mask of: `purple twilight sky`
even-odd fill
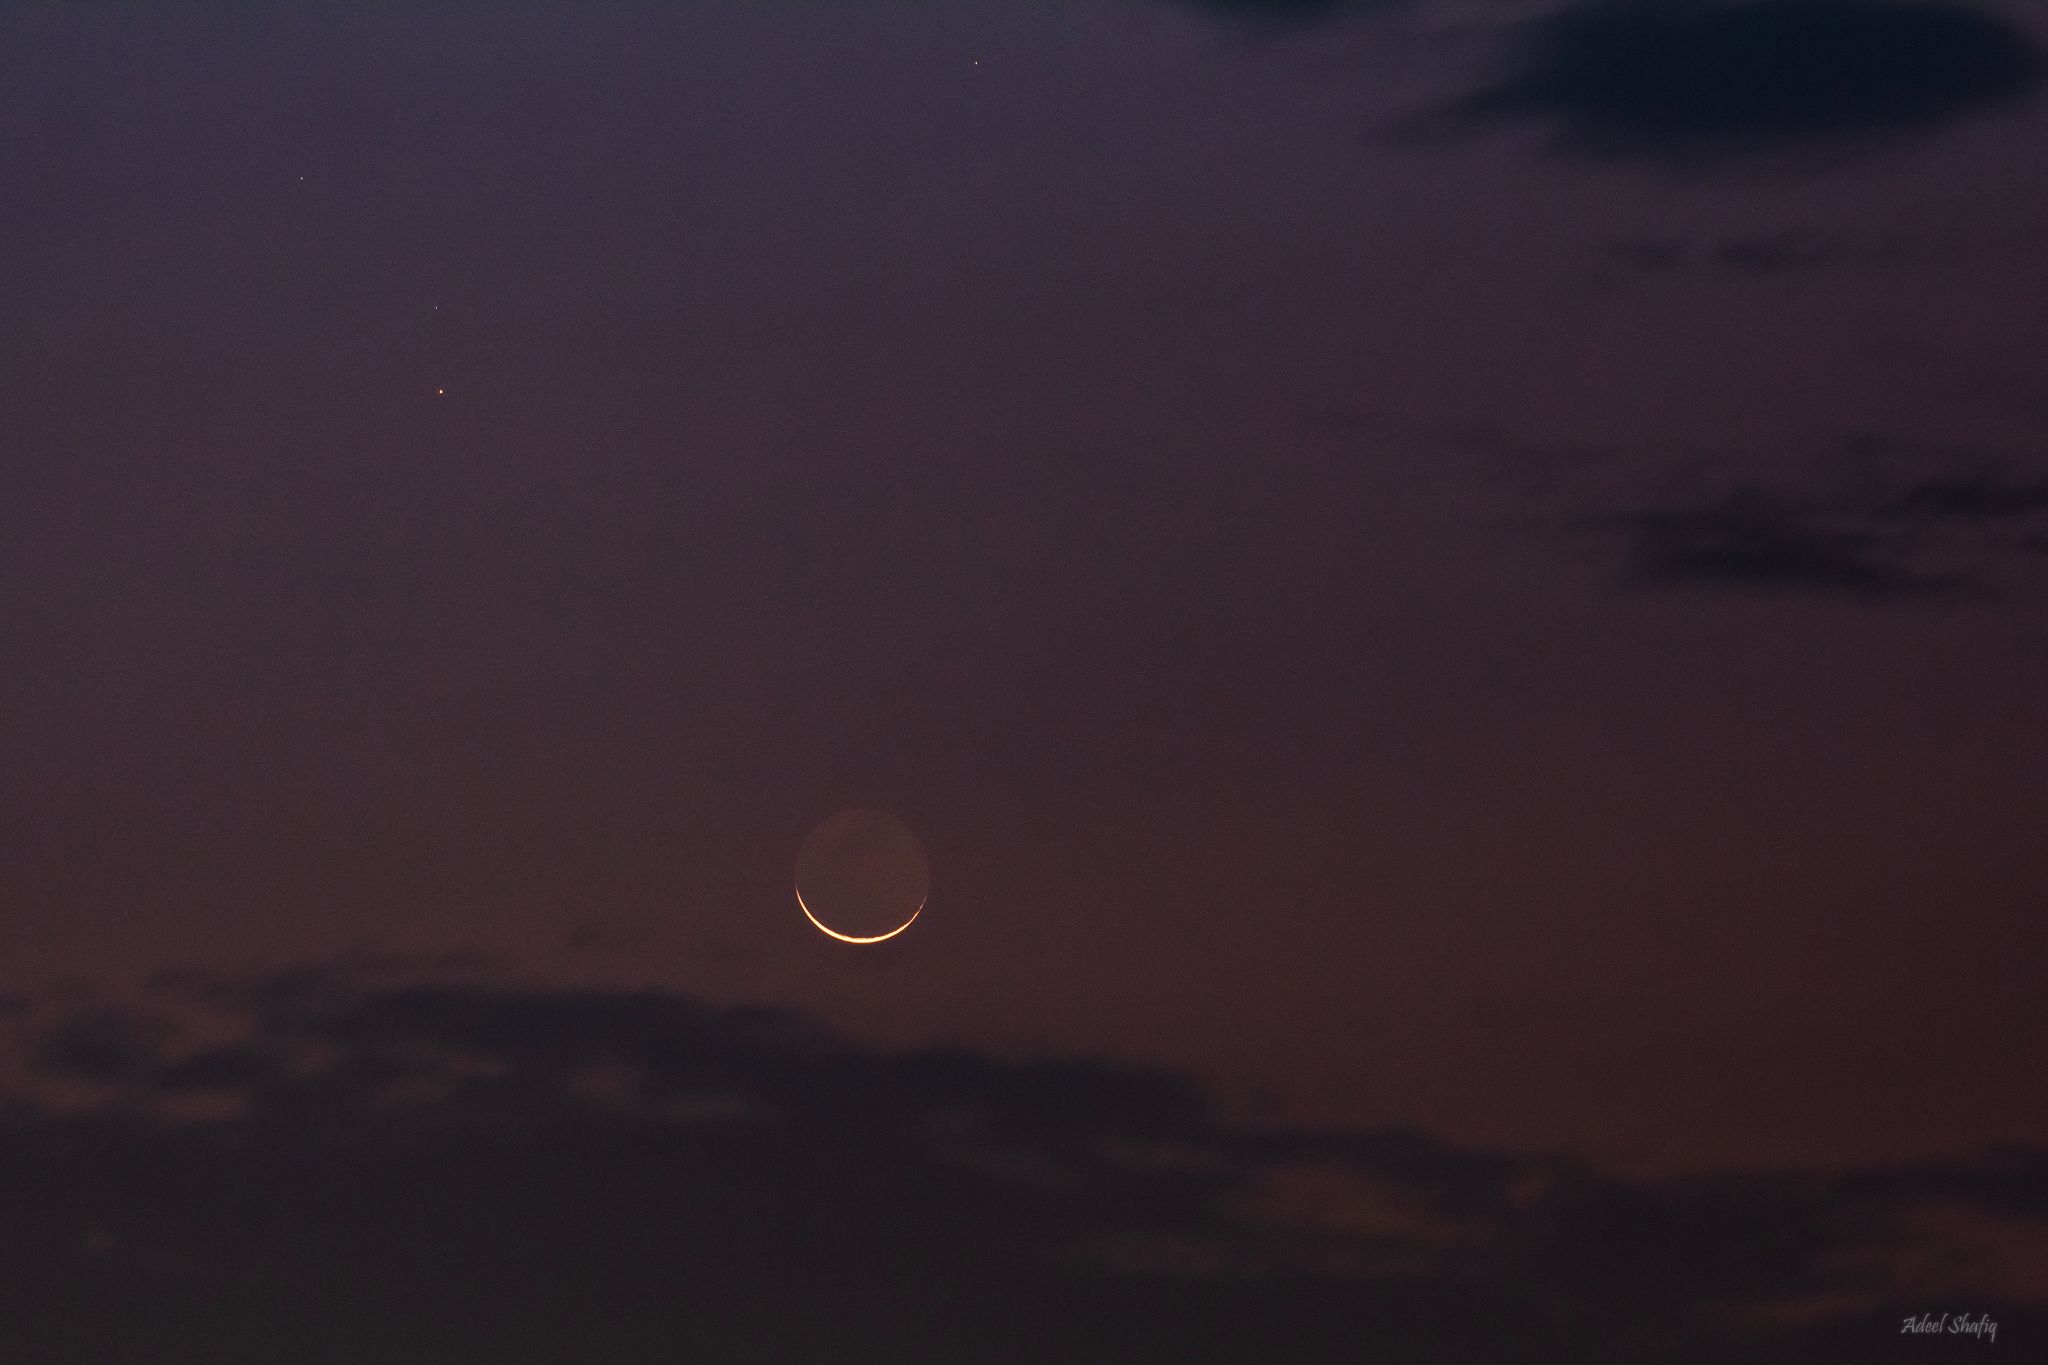
[[[354,951],[488,953],[536,980],[642,983],[802,1007],[864,1037],[1101,1051],[1192,1066],[1329,1120],[1418,1122],[1468,1140],[1556,1144],[1626,1162],[1849,1157],[2041,1134],[2047,1096],[2022,1081],[2040,1047],[2048,549],[2048,253],[2035,104],[1901,96],[1890,120],[1825,117],[1619,124],[1546,49],[1514,5],[1429,5],[1267,26],[1193,5],[1063,3],[5,7],[0,543],[5,555],[0,964],[22,992],[185,967],[253,969]],[[897,810],[932,849],[929,920],[887,955],[849,956],[807,930],[786,887],[795,844],[826,813],[860,803]]]

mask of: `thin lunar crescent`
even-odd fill
[[[800,908],[812,924],[823,933],[837,940],[852,944],[874,944],[893,938],[907,930],[916,920],[923,907],[922,900],[903,924],[892,930],[878,935],[862,937],[843,934],[822,923],[811,911],[803,898],[801,888],[797,887],[796,896]]]
[[[810,831],[797,854],[794,882],[797,904],[811,924],[829,937],[848,944],[869,945],[884,942],[904,932],[918,919],[929,895],[929,866],[924,847],[915,833],[896,816],[879,810],[841,810]]]

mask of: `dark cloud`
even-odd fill
[[[2048,512],[2048,481],[2012,482],[1992,476],[1936,479],[1922,482],[1905,491],[1888,509],[1896,516],[1920,519],[1994,520],[2018,518]]]
[[[1951,4],[1845,0],[1777,0],[1729,6],[1624,2],[1583,5],[1533,23],[1526,32],[1515,67],[1504,79],[1461,100],[1448,111],[1450,124],[1534,121],[1555,127],[1560,148],[1597,156],[1705,165],[1737,157],[1839,148],[1930,131],[1965,116],[2011,103],[2037,88],[2044,74],[2043,54],[2024,29],[1997,17]]]
[[[181,1000],[219,1006],[202,1024],[109,1008],[61,1020],[33,1042],[51,1075],[120,1081],[119,1100],[88,1107],[32,1087],[0,1125],[10,1211],[0,1233],[0,1331],[7,1358],[38,1362],[561,1362],[601,1360],[1070,1362],[1075,1360],[1528,1362],[1869,1360],[1888,1346],[1887,1317],[1930,1293],[1965,1294],[2013,1340],[2048,1325],[2022,1253],[2048,1230],[2048,1154],[2027,1150],[1842,1175],[1740,1173],[1666,1180],[1624,1180],[1563,1156],[1469,1149],[1413,1129],[1341,1130],[1233,1120],[1189,1077],[1086,1058],[1007,1059],[967,1049],[868,1049],[786,1010],[717,1008],[672,994],[516,989],[475,982],[368,983],[359,973],[307,971],[259,981],[187,981]]]
[[[1628,574],[1634,582],[1653,586],[1702,585],[1845,593],[1868,600],[1977,593],[1981,586],[1962,576],[1921,571],[1912,565],[1910,544],[1871,530],[1837,526],[1817,508],[1789,501],[1762,490],[1744,487],[1706,505],[1645,509],[1602,520],[1605,526],[1625,532],[1629,540]]]

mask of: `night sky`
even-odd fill
[[[1346,1362],[1849,1362],[1983,1351],[1983,1336],[1901,1333],[1905,1314],[1989,1315],[2002,1359],[2048,1356],[2048,178],[2048,10],[2035,0],[1379,0],[0,1],[0,1032],[0,1360],[10,1365]],[[790,888],[805,833],[847,807],[893,811],[929,851],[930,899],[900,939],[855,948],[812,929]]]

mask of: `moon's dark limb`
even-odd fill
[[[929,891],[929,866],[923,845],[904,822],[885,812],[857,809],[837,812],[808,834],[796,857],[795,887],[799,906],[819,930],[844,942],[878,943],[906,930],[921,912]]]

